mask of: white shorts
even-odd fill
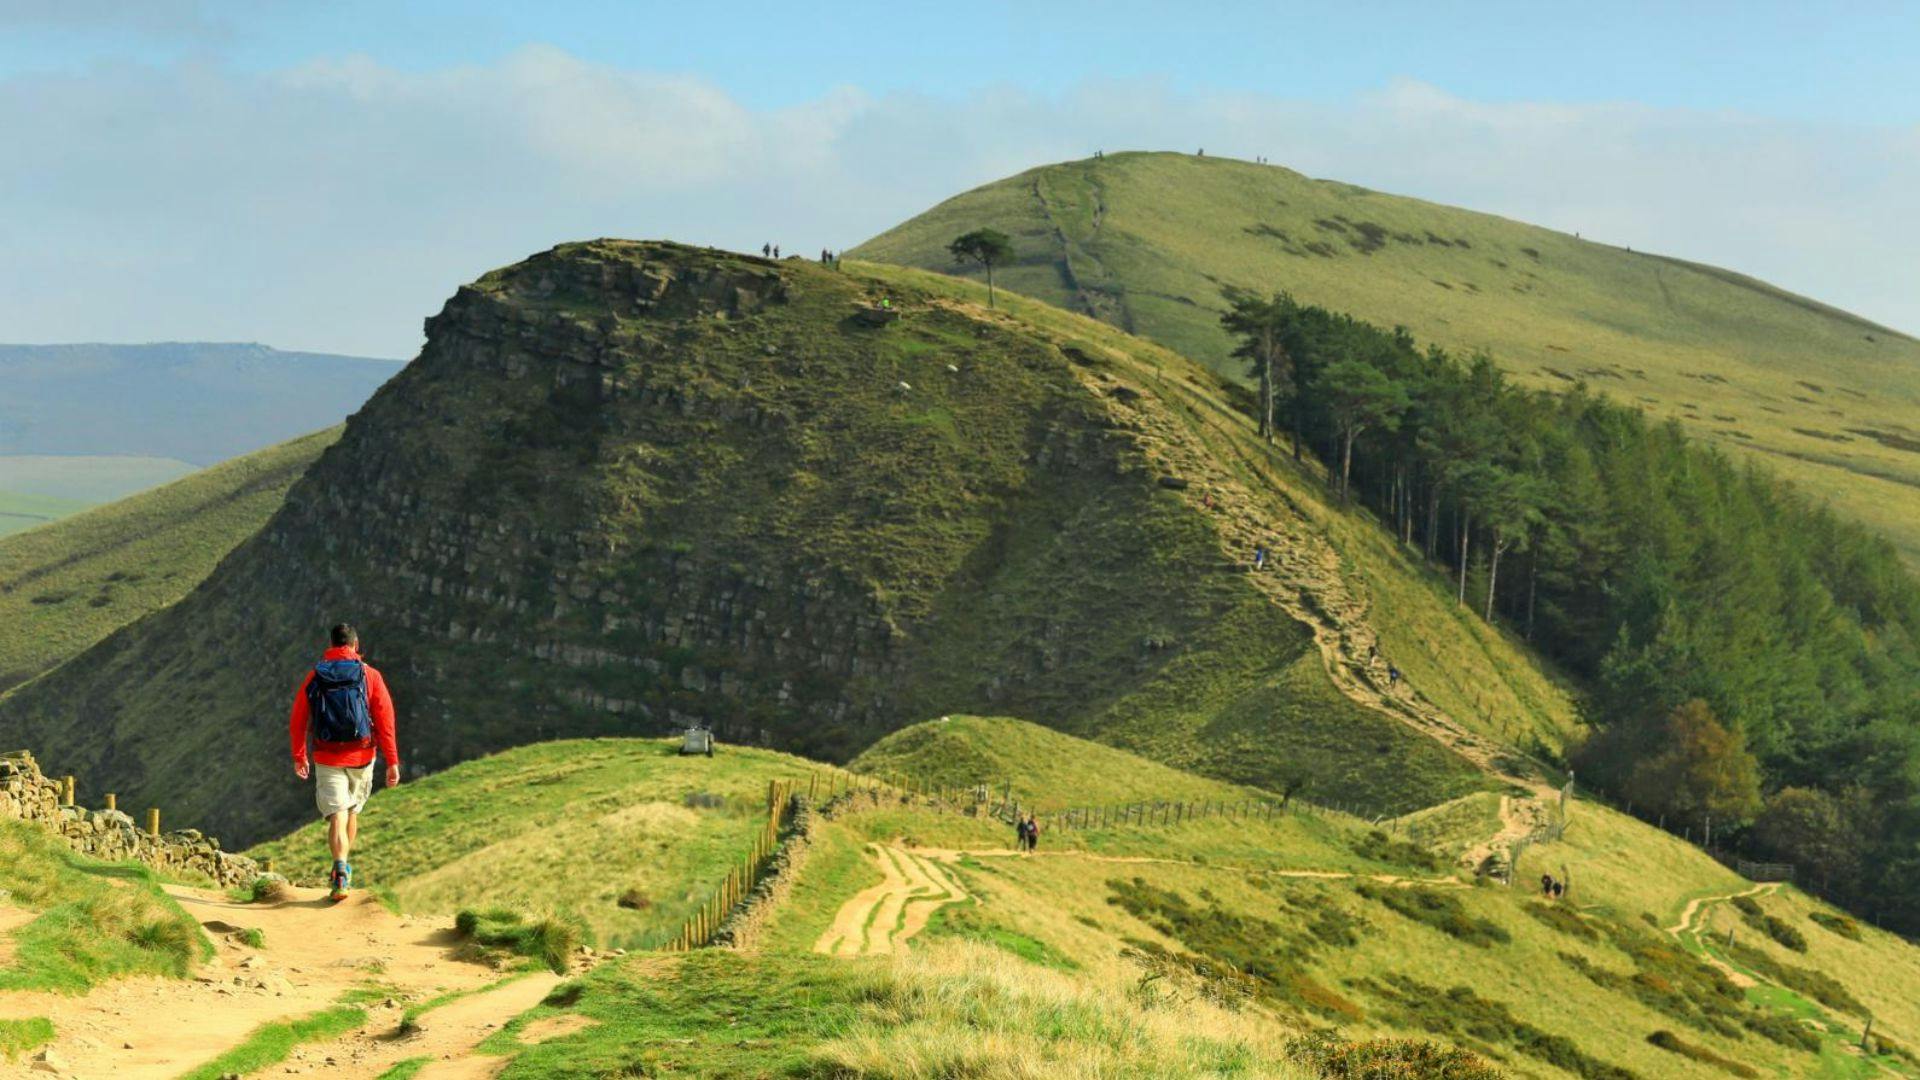
[[[321,818],[328,818],[343,811],[356,814],[363,810],[372,792],[375,764],[371,762],[362,767],[350,768],[316,764],[315,771],[316,802]]]

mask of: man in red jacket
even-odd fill
[[[295,775],[304,781],[310,776],[308,741],[311,733],[317,809],[329,825],[329,844],[333,859],[329,890],[333,899],[343,899],[351,882],[350,852],[357,835],[358,817],[372,793],[375,751],[386,760],[386,783],[390,788],[400,782],[394,707],[383,676],[359,656],[357,631],[344,622],[330,628],[330,647],[301,684],[293,702],[290,720],[290,739]]]

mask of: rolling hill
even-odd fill
[[[602,241],[562,246],[465,286],[430,323],[426,351],[349,422],[340,443],[294,485],[280,511],[183,601],[122,631],[0,702],[0,739],[31,746],[65,770],[247,843],[309,813],[298,787],[284,782],[284,702],[328,621],[353,619],[401,702],[403,757],[431,771],[504,747],[558,737],[653,733],[693,719],[715,722],[726,736],[843,760],[900,725],[949,712],[1012,712],[1233,782],[1294,790],[1381,813],[1412,809],[1487,786],[1486,772],[1530,772],[1507,745],[1552,749],[1578,727],[1567,693],[1508,639],[1452,605],[1445,588],[1372,524],[1326,506],[1309,474],[1263,454],[1213,376],[1172,352],[1040,304],[990,314],[970,283],[898,269],[847,272],[660,244]],[[183,732],[160,702],[193,694],[199,721]],[[1384,656],[1395,656],[1416,689],[1388,684]],[[229,766],[216,784],[197,766],[217,749]],[[1255,545],[1274,552],[1265,570],[1251,572]],[[884,295],[896,316],[870,317]]]
[[[991,225],[1013,236],[1018,262],[996,271],[999,284],[1151,338],[1235,378],[1242,376],[1219,321],[1225,288],[1278,291],[1461,351],[1488,350],[1507,369],[1535,387],[1564,388],[1578,381],[1682,423],[1702,439],[1765,459],[1780,473],[1893,539],[1911,561],[1920,557],[1920,347],[1912,337],[1731,271],[1603,244],[1493,216],[1307,177],[1281,167],[1168,153],[1129,153],[1045,166],[966,192],[848,251],[849,256],[955,273],[946,243],[968,229]]]
[[[202,582],[226,554],[252,534],[277,511],[287,490],[340,434],[337,426],[212,467],[161,487],[17,535],[0,538],[0,619],[11,629],[0,637],[0,694],[92,646],[116,630],[177,601]]]
[[[1920,953],[1900,938],[1854,922],[1790,887],[1745,882],[1696,848],[1625,815],[1575,799],[1561,840],[1530,848],[1514,887],[1458,876],[1457,855],[1501,826],[1480,794],[1375,829],[1349,816],[1312,811],[1049,830],[1033,856],[1009,851],[1005,824],[965,806],[882,787],[814,815],[786,884],[761,901],[746,948],[631,955],[606,963],[507,1023],[481,1050],[507,1059],[503,1077],[555,1078],[647,1067],[699,1075],[1267,1076],[1297,1080],[1382,1075],[1448,1080],[1502,1076],[1709,1080],[1733,1076],[1914,1076]],[[662,740],[589,740],[529,746],[458,766],[373,801],[362,869],[391,883],[408,913],[430,917],[473,902],[500,902],[578,922],[602,947],[642,945],[707,892],[746,838],[740,817],[771,777],[829,773],[804,759],[724,745],[716,758],[680,757]],[[870,749],[862,764],[935,786],[988,772],[1042,802],[1237,799],[1237,791],[1141,757],[1010,718],[957,717],[905,727]],[[311,825],[252,852],[317,875],[323,839]],[[1545,871],[1573,886],[1558,903],[1545,902],[1524,882]],[[1497,1071],[1443,1070],[1440,1055],[1457,1047]],[[1398,1054],[1410,1056],[1393,1072],[1340,1071]],[[1866,1016],[1874,1017],[1872,1053],[1858,1048]],[[621,906],[638,882],[647,906]]]

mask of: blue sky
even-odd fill
[[[256,70],[295,66],[316,56],[358,54],[413,73],[496,61],[529,43],[548,43],[588,62],[704,76],[752,107],[781,107],[811,99],[839,85],[955,98],[1002,83],[1052,95],[1088,79],[1160,78],[1196,90],[1252,92],[1334,102],[1403,78],[1430,83],[1462,97],[1490,101],[1632,102],[1813,120],[1902,124],[1920,121],[1920,5],[1870,2],[1841,5],[1775,3],[1392,3],[1302,4],[1087,2],[1016,3],[637,3],[633,2],[433,3],[107,3],[0,0],[29,14],[0,45],[0,70],[79,68],[105,57],[138,57],[155,63],[210,56]]]
[[[1193,148],[1238,155],[1738,268],[1913,331],[1919,328],[1920,5],[1650,4],[1350,4],[472,3],[194,3],[187,0],[0,0],[0,174],[0,242],[17,256],[0,268],[0,336],[15,340],[232,338],[402,356],[418,345],[418,324],[458,282],[566,237],[643,234],[746,247],[774,237],[800,250],[847,246],[954,192],[1034,164],[1104,148]]]

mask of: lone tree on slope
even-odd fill
[[[995,307],[993,272],[994,266],[1011,260],[1014,254],[1011,240],[1006,234],[990,228],[982,228],[963,234],[952,241],[948,246],[957,263],[975,263],[985,268],[989,289],[989,308]]]

